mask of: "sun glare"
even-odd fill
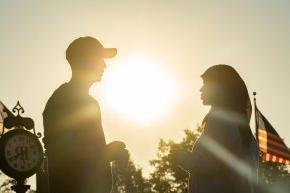
[[[148,122],[152,121],[166,113],[169,110],[174,98],[175,91],[174,90],[174,82],[168,75],[165,70],[161,68],[160,64],[149,61],[142,58],[137,58],[128,60],[108,67],[104,77],[103,77],[101,94],[107,106],[113,111],[117,113],[124,118],[128,119],[129,121]]]

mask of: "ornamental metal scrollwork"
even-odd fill
[[[18,129],[34,130],[33,131],[33,133],[39,138],[42,136],[40,132],[35,132],[34,122],[31,118],[27,117],[23,117],[19,114],[23,114],[25,111],[23,107],[21,106],[19,100],[12,110],[13,113],[9,112],[7,117],[4,119],[3,124],[2,135],[4,134],[4,128],[9,129],[9,130],[13,128]],[[14,115],[15,114],[17,115]]]
[[[17,111],[17,115],[15,116],[20,116],[20,113],[24,114],[23,113],[25,112],[23,107],[21,106],[19,101],[17,101],[17,103],[12,110],[13,113],[16,113]]]

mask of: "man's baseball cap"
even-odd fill
[[[88,57],[94,57],[102,59],[114,57],[117,53],[117,49],[115,48],[104,48],[104,46],[96,39],[92,37],[86,36],[88,37],[81,37],[77,39],[74,40],[68,47],[66,51],[66,58],[70,64],[71,63]]]

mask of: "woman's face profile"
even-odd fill
[[[222,97],[222,90],[220,86],[216,83],[215,82],[204,79],[203,80],[203,84],[201,88],[200,89],[201,95],[200,97],[204,105],[214,105],[218,98]]]

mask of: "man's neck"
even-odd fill
[[[81,77],[72,76],[71,80],[69,82],[70,84],[75,86],[79,88],[77,89],[80,89],[80,92],[88,92],[90,88],[92,85],[93,84],[89,82],[84,80],[85,79],[79,78]]]

